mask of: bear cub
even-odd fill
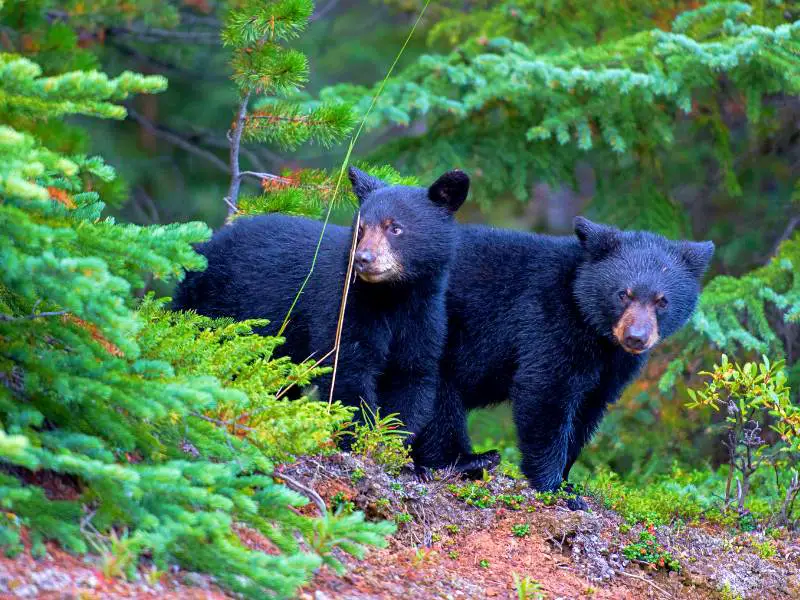
[[[354,262],[355,279],[349,291],[342,334],[334,398],[359,409],[363,401],[373,413],[379,406],[382,414],[399,413],[407,431],[416,435],[431,418],[436,393],[438,366],[446,332],[445,295],[455,239],[454,214],[468,196],[469,178],[461,171],[447,172],[428,188],[391,185],[351,167],[349,176],[360,205],[360,224]],[[271,214],[240,219],[216,232],[212,239],[196,249],[209,260],[206,271],[189,273],[177,291],[172,307],[181,310],[193,309],[210,317],[267,318],[272,322],[258,333],[275,336],[308,274],[323,224],[311,219]],[[283,334],[287,341],[276,350],[296,362],[322,357],[333,348],[337,322],[353,234],[352,227],[327,225],[314,270],[295,306]],[[322,400],[328,398],[331,382],[331,373],[316,379]],[[332,357],[322,364],[332,365]]]
[[[436,415],[416,441],[415,452],[420,463],[429,467],[453,466],[466,472],[492,467],[499,458],[496,452],[473,454],[466,426],[467,411],[507,400],[511,400],[524,473],[533,487],[542,491],[556,490],[567,477],[583,446],[589,441],[609,404],[614,403],[646,362],[650,350],[685,324],[695,308],[703,275],[715,250],[712,242],[673,241],[645,231],[622,231],[578,217],[575,221],[575,237],[556,237],[474,226],[461,227],[447,295],[448,336],[440,368],[440,381]],[[586,506],[579,498],[573,507]]]

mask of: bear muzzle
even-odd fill
[[[364,281],[372,283],[393,280],[400,278],[403,272],[402,266],[394,252],[382,228],[378,226],[365,226],[354,255],[354,268],[359,277]]]
[[[658,342],[659,338],[658,322],[656,316],[654,307],[650,303],[632,302],[625,310],[612,329],[614,337],[624,350],[633,354],[640,354],[649,350]]]

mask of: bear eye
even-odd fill
[[[387,228],[390,233],[396,236],[400,235],[403,231],[402,229],[398,224],[394,223],[390,223]]]
[[[632,294],[631,294],[630,290],[620,290],[618,293],[618,297],[622,302],[626,302],[632,298]]]
[[[657,307],[663,309],[664,307],[665,309],[668,304],[668,302],[666,298],[662,296],[656,300],[656,303]]]

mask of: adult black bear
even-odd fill
[[[684,325],[694,310],[702,277],[715,249],[711,242],[672,241],[648,232],[625,232],[578,217],[575,221],[576,238],[547,236],[473,226],[460,227],[456,259],[452,266],[447,301],[449,323],[446,347],[441,363],[436,415],[415,442],[416,460],[429,467],[456,465],[462,472],[492,466],[497,452],[473,455],[466,428],[466,411],[511,399],[522,458],[522,470],[536,490],[554,490],[566,479],[584,444],[591,438],[608,404],[613,403],[645,364],[649,349]]]
[[[430,418],[435,400],[438,366],[446,331],[445,295],[457,228],[452,216],[468,195],[469,179],[462,171],[449,171],[428,188],[391,186],[352,167],[349,172],[353,189],[360,202],[360,229],[354,265],[358,277],[349,290],[334,397],[349,405],[359,407],[362,400],[374,411],[379,406],[383,414],[397,412],[410,433],[417,434]],[[309,271],[323,224],[314,220],[275,214],[240,219],[218,231],[210,241],[197,248],[208,259],[207,270],[188,274],[178,290],[172,307],[193,310],[212,317],[227,316],[237,319],[268,318],[273,322],[259,333],[275,335]],[[332,349],[352,238],[352,228],[327,225],[313,274],[293,310],[285,333],[286,343],[277,350],[297,361],[323,356]],[[329,397],[330,375],[317,379],[323,399]]]

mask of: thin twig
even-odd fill
[[[308,22],[313,22],[322,18],[329,12],[339,4],[339,0],[330,0],[327,4],[313,13]]]
[[[229,208],[229,216],[232,214],[237,214],[240,212],[238,208],[233,204],[232,204],[228,198],[229,197],[223,197],[223,200]]]
[[[257,430],[253,428],[237,423],[234,421],[225,421],[206,416],[201,413],[195,412],[193,411],[188,414],[214,424],[225,427],[233,427],[241,429],[250,432],[257,432]]]
[[[329,409],[332,404],[339,359],[339,354],[347,300],[353,271],[354,258],[357,246],[359,227],[360,229],[360,211],[356,213],[352,236],[351,246],[348,258],[348,263],[336,329],[334,344],[334,359],[328,403]]]
[[[282,473],[276,473],[272,476],[284,481],[288,487],[306,495],[317,505],[323,517],[327,515],[327,508],[325,502],[316,491],[304,485],[290,477]]]
[[[800,223],[800,215],[791,218],[781,235],[776,241],[771,252],[770,257],[774,256],[777,252],[781,243],[789,238],[794,230]]]
[[[180,136],[176,134],[159,127],[130,107],[126,107],[129,117],[156,136],[161,138],[189,152],[205,159],[222,171],[228,173],[229,169],[223,160],[211,152],[199,147]]]
[[[32,314],[24,316],[14,317],[15,316],[0,313],[0,321],[11,322],[19,321],[30,320],[49,317],[56,316],[61,316],[65,315],[69,311],[53,311],[49,312],[44,312]]]
[[[671,594],[650,580],[644,577],[621,570],[615,569],[616,573],[640,580],[646,583],[669,598],[674,598]]]
[[[238,203],[238,196],[242,178],[239,166],[239,155],[242,135],[247,112],[248,103],[252,92],[248,91],[241,102],[233,128],[229,133],[229,138],[231,142],[230,149],[230,165],[231,181],[227,197],[227,202],[229,209],[229,219],[234,213]]]
[[[268,173],[263,172],[247,171],[242,171],[239,173],[239,177],[248,176],[254,177],[260,179],[265,179],[274,181],[278,181],[282,183],[289,184],[293,183],[293,180],[280,176]]]

